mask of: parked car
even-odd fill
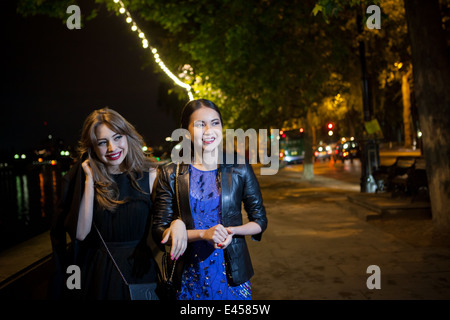
[[[360,157],[360,148],[359,143],[353,138],[355,137],[347,138],[344,137],[339,140],[336,145],[335,148],[334,152],[333,157],[335,161],[341,160],[343,162],[348,159],[352,160]]]
[[[280,146],[279,144],[280,150],[279,157],[280,163],[286,164],[303,163],[304,158],[305,154],[304,141],[303,133],[302,129],[292,129],[294,130],[281,131],[280,134]]]
[[[314,151],[314,157],[315,161],[324,160],[330,160],[332,156],[332,147],[329,145],[323,144],[321,144],[317,146]]]

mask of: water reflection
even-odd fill
[[[29,196],[28,183],[28,179],[26,175],[22,175],[20,176],[16,176],[16,191],[17,197],[18,215],[18,219],[24,219],[25,221],[29,221]]]
[[[50,226],[51,219],[57,207],[62,174],[60,165],[44,164],[32,164],[21,167],[4,167],[0,168],[0,198],[2,205],[0,213],[0,250],[3,250],[48,230]]]

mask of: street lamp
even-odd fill
[[[377,141],[373,138],[369,136],[362,144],[361,165],[361,192],[375,192],[376,186],[373,179],[372,172],[373,170],[378,168],[379,164],[379,147]],[[365,49],[365,44],[362,38],[359,41],[359,54],[361,66],[362,76],[363,116],[366,123],[372,120],[373,111],[371,89],[369,84],[370,82],[366,64]],[[358,10],[357,21],[358,34],[362,34],[363,30],[363,25],[361,12]]]

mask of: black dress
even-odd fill
[[[119,205],[114,212],[101,209],[94,203],[94,215],[93,219],[102,236],[126,280],[130,283],[142,283],[157,282],[157,265],[150,248],[147,244],[147,239],[150,226],[152,207],[149,186],[149,175],[147,171],[142,178],[137,181],[145,194],[137,190],[132,186],[130,178],[125,174],[112,175],[119,188],[119,200],[127,200],[124,204]],[[128,288],[113,263],[93,226],[86,240],[88,248],[88,254],[82,269],[82,287],[83,297],[87,299],[104,300],[129,300]]]

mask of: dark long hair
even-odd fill
[[[219,114],[221,125],[223,125],[223,123],[221,113],[219,109],[214,103],[209,100],[205,99],[198,99],[196,100],[192,100],[187,103],[184,107],[182,112],[181,121],[181,128],[188,130],[191,116],[195,111],[203,107],[211,108]]]

